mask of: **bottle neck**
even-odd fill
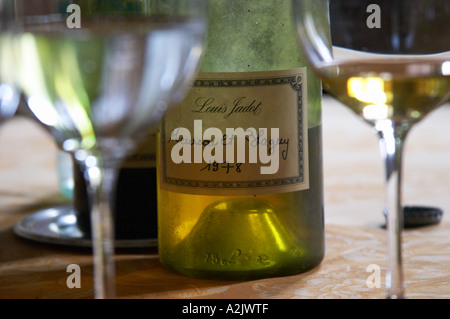
[[[292,15],[292,5],[290,0],[275,1],[271,0],[248,0],[244,1],[228,0],[210,0],[209,35],[205,54],[200,68],[200,72],[236,72],[282,70],[300,67],[306,64],[297,41]]]

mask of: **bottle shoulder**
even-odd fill
[[[210,22],[206,50],[200,68],[201,72],[234,72],[257,71],[279,70],[295,68],[306,65],[305,59],[302,55],[297,39],[291,13],[291,1],[245,1],[238,5],[233,1],[233,5],[227,4],[228,1],[211,1],[212,6],[210,16]]]

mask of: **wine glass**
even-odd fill
[[[297,32],[302,48],[312,67],[321,79],[326,90],[372,126],[379,137],[380,150],[385,164],[386,180],[385,184],[388,246],[388,272],[386,278],[387,298],[404,298],[404,288],[401,253],[402,207],[402,151],[406,137],[412,126],[446,101],[450,93],[450,2],[446,0],[407,0],[373,1],[369,4],[363,1],[293,0]]]
[[[1,31],[13,38],[14,61],[9,64],[15,69],[17,83],[26,97],[29,108],[42,123],[49,126],[59,147],[72,154],[82,167],[89,194],[92,224],[94,264],[94,298],[115,298],[113,222],[111,212],[118,168],[125,158],[148,133],[156,128],[159,121],[167,109],[182,98],[201,56],[206,28],[207,0],[121,0],[113,1],[91,0],[68,1],[64,0],[15,0],[15,18]],[[12,3],[8,0],[0,0],[1,4]]]
[[[0,122],[10,118],[15,114],[19,103],[20,95],[14,84],[13,75],[13,71],[9,68],[7,63],[11,58],[11,52],[8,48],[11,46],[10,38],[5,34],[1,34],[0,37]],[[10,6],[2,5],[0,3],[0,29],[4,27],[9,19],[12,17],[13,13]]]
[[[15,87],[7,82],[0,82],[0,123],[7,119],[13,117],[17,109],[19,102],[19,95]]]

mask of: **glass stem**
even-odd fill
[[[86,181],[90,205],[91,222],[94,265],[94,297],[97,299],[108,299],[115,298],[115,273],[114,250],[114,241],[115,237],[114,230],[113,207],[119,164],[116,160],[110,161],[102,160],[101,156],[88,156],[83,164],[84,172],[84,176]]]
[[[385,165],[386,178],[385,185],[386,206],[385,211],[387,219],[387,235],[388,257],[388,271],[386,277],[387,297],[391,299],[400,299],[404,297],[404,289],[402,263],[401,240],[401,234],[403,227],[402,185],[402,158],[404,142],[409,129],[400,124],[387,120],[376,124],[376,129],[379,135],[379,141],[380,149]]]

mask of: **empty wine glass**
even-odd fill
[[[386,284],[389,298],[404,298],[404,290],[401,253],[402,206],[401,177],[402,152],[405,139],[412,126],[446,101],[450,93],[450,2],[446,0],[400,0],[367,2],[356,0],[293,0],[297,30],[301,44],[312,66],[321,78],[325,89],[352,110],[365,121],[372,125],[379,137],[381,153],[384,160],[386,173],[386,197],[388,252],[388,269]]]
[[[168,107],[182,98],[187,81],[194,73],[203,48],[204,33],[206,28],[207,0],[122,0],[112,1],[90,0],[69,1],[65,0],[0,0],[3,5],[14,2],[15,17],[2,32],[13,38],[14,61],[9,61],[16,74],[15,79],[25,95],[29,108],[41,122],[50,127],[57,143],[61,149],[72,153],[83,169],[89,191],[93,231],[94,273],[94,288],[95,298],[115,298],[113,222],[111,216],[113,190],[116,182],[117,169],[124,159],[149,132],[154,129]]]
[[[17,109],[19,102],[19,95],[15,87],[7,82],[0,82],[0,123],[5,120],[13,117]]]
[[[8,65],[12,52],[8,49],[11,46],[10,39],[6,34],[0,34],[0,122],[10,118],[15,114],[19,103],[19,93],[14,84],[13,75],[13,71]],[[10,7],[0,3],[0,29],[4,27],[13,16],[13,12]]]

